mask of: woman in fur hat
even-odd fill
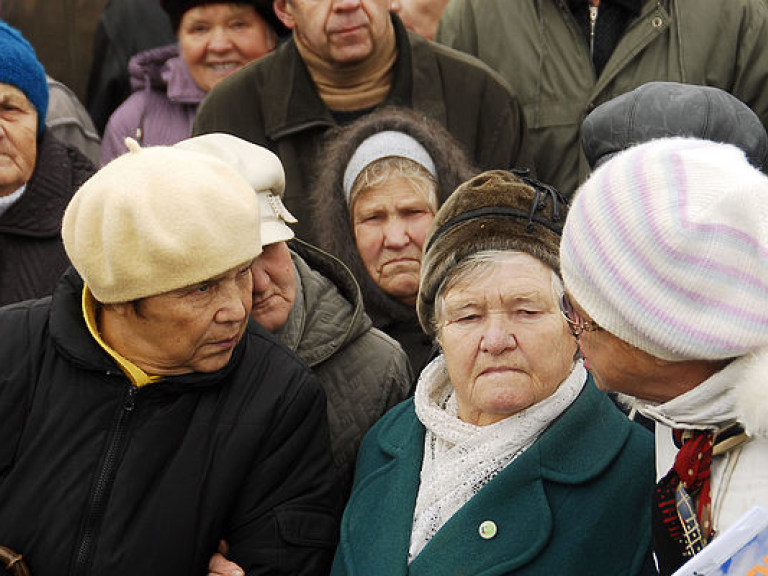
[[[655,574],[650,551],[650,501],[653,484],[653,444],[650,432],[629,421],[595,386],[577,355],[577,345],[558,306],[562,290],[557,257],[564,212],[559,193],[534,181],[524,181],[509,172],[493,171],[480,174],[459,187],[439,210],[426,238],[417,308],[423,330],[438,341],[443,352],[425,368],[418,380],[415,396],[388,412],[368,433],[359,452],[353,491],[344,515],[332,574],[376,576],[469,574],[538,576],[548,574],[579,576]]]
[[[285,31],[272,10],[271,0],[161,0],[162,6],[169,16],[177,38],[176,43],[147,50],[134,56],[129,64],[133,94],[112,113],[105,129],[101,151],[101,165],[128,151],[124,142],[126,137],[134,138],[144,145],[170,145],[191,136],[194,117],[199,104],[214,85],[249,62],[262,56],[275,48],[279,34]]]
[[[318,169],[318,179],[310,194],[316,216],[312,239],[320,247],[341,259],[351,270],[360,284],[366,309],[376,326],[400,342],[410,359],[414,374],[418,374],[433,354],[433,341],[421,331],[415,311],[422,247],[427,230],[438,209],[454,189],[476,172],[457,143],[443,127],[419,113],[408,109],[384,107],[331,134]]]

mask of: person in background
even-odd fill
[[[458,185],[476,173],[458,144],[440,124],[415,111],[401,108],[385,107],[329,134],[323,147],[324,153],[317,166],[317,179],[309,194],[315,215],[313,223],[318,246],[341,259],[350,269],[361,286],[365,306],[375,325],[397,340],[408,354],[414,374],[418,375],[434,353],[434,343],[422,330],[416,315],[415,305],[418,288],[422,250],[427,230],[438,209]]]
[[[99,133],[103,133],[110,116],[131,94],[131,85],[129,69],[129,59],[142,51],[176,42],[176,37],[168,15],[162,8],[159,0],[108,0],[98,19],[93,41],[93,57],[88,76],[87,88],[85,100],[86,107]]]
[[[587,116],[581,130],[581,144],[590,169],[595,169],[619,152],[636,144],[664,137],[685,136],[732,144],[743,150],[752,165],[768,174],[768,135],[758,116],[747,106],[729,93],[714,87],[684,84],[675,82],[648,82],[599,106]]]
[[[634,407],[656,423],[657,485],[652,505],[654,548],[662,575],[667,576],[756,504],[768,505],[768,402],[764,378],[768,365],[768,267],[765,260],[768,253],[768,177],[750,164],[744,151],[732,145],[691,138],[658,138],[626,149],[601,165],[578,191],[566,221],[561,243],[561,263],[567,297],[562,302],[589,369],[600,387],[634,397]]]
[[[129,152],[98,171],[75,193],[64,214],[61,233],[72,264],[51,297],[0,308],[0,439],[0,543],[23,555],[35,576],[75,575],[202,574],[222,537],[227,540],[231,557],[252,574],[319,575],[327,572],[337,537],[339,507],[337,474],[331,458],[325,396],[317,379],[300,359],[249,318],[252,293],[251,264],[261,252],[258,199],[248,182],[231,166],[208,155],[161,146],[142,149],[132,141]],[[272,165],[262,165],[265,181],[274,178]]]
[[[440,43],[478,57],[504,77],[517,94],[523,108],[538,177],[570,197],[590,171],[579,144],[580,128],[585,117],[597,106],[650,81],[669,81],[717,87],[730,93],[750,107],[768,128],[768,3],[764,0],[641,0],[524,0],[515,2],[513,11],[508,0],[452,0],[443,13],[435,39]]]
[[[96,166],[100,161],[100,137],[87,111],[74,93],[68,87],[47,75],[47,81],[49,93],[49,103],[46,124],[47,129],[61,141],[78,149]]]
[[[318,219],[312,204],[307,201],[307,190],[311,189],[316,164],[326,156],[322,148],[327,130],[351,122],[386,104],[411,108],[441,123],[479,168],[532,167],[524,140],[526,132],[522,109],[504,81],[480,61],[434,44],[406,30],[397,16],[390,13],[390,0],[276,0],[273,5],[279,18],[292,32],[292,37],[271,54],[217,85],[200,105],[193,133],[227,132],[268,148],[279,156],[287,172],[285,204],[298,219],[297,237],[316,244],[309,227]]]
[[[450,0],[393,0],[390,9],[397,14],[407,29],[429,40],[434,40],[439,21],[444,10]]]
[[[442,206],[430,228],[425,245],[417,309],[424,331],[439,341],[442,353],[421,372],[414,397],[387,413],[369,432],[360,448],[353,491],[342,519],[340,540],[331,574],[377,576],[442,574],[539,575],[654,574],[650,548],[650,500],[653,488],[653,446],[650,432],[631,422],[596,388],[577,355],[577,346],[557,305],[563,289],[558,273],[558,248],[565,209],[561,197],[544,188],[533,188],[509,172],[493,171],[480,174],[459,187]]]
[[[94,173],[95,167],[83,153],[59,141],[46,126],[49,97],[48,78],[32,47],[17,30],[4,22],[0,22],[0,306],[18,301],[50,295],[69,262],[61,238],[61,219],[68,202],[79,186]]]
[[[162,6],[169,14],[178,42],[171,45],[151,49],[133,56],[129,65],[133,92],[115,111],[106,126],[102,143],[101,164],[105,164],[115,157],[125,152],[124,137],[133,137],[145,145],[166,145],[173,144],[191,135],[194,118],[198,105],[213,86],[249,62],[273,50],[277,43],[276,20],[268,0],[229,1],[217,0],[162,0]]]
[[[320,379],[328,400],[328,414],[334,461],[340,473],[343,493],[347,495],[351,486],[357,450],[364,434],[385,412],[407,396],[412,379],[407,357],[396,342],[374,327],[365,312],[359,286],[350,272],[339,260],[320,250],[295,238],[289,225],[297,222],[282,203],[285,177],[282,166],[276,155],[261,147],[227,134],[209,134],[188,139],[176,144],[177,148],[209,154],[231,164],[248,180],[259,200],[262,252],[251,266],[253,280],[251,317],[299,355]]]

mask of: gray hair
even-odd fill
[[[351,217],[354,205],[360,194],[367,189],[381,184],[393,177],[400,177],[408,181],[415,193],[425,201],[432,212],[436,214],[438,207],[438,200],[437,195],[438,183],[426,168],[411,160],[400,157],[386,157],[371,163],[362,170],[354,182],[350,193],[349,204]]]
[[[474,254],[459,262],[446,276],[438,287],[435,298],[434,310],[435,308],[433,332],[437,335],[442,324],[445,308],[445,297],[449,291],[459,285],[472,282],[480,275],[491,268],[508,262],[511,256],[525,255],[532,256],[527,252],[511,250],[485,250]],[[557,271],[552,268],[548,263],[541,261],[551,272],[551,286],[554,302],[558,302],[564,290],[564,285]]]

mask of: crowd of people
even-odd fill
[[[444,0],[107,0],[93,13],[88,86],[51,73],[43,19],[31,25],[30,11],[0,0],[0,566],[17,575],[112,574],[449,576],[462,574],[670,576],[768,499],[768,394],[763,379],[768,346],[768,4],[763,0],[601,0]]]

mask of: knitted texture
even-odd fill
[[[249,184],[229,165],[209,155],[161,146],[140,149],[134,140],[126,139],[130,152],[110,162],[87,181],[73,197],[65,212],[62,225],[62,235],[67,254],[97,300],[103,303],[125,302],[174,290],[207,280],[255,258],[261,251],[258,201]]]
[[[343,188],[348,203],[351,192],[357,178],[366,167],[378,160],[389,157],[402,157],[417,163],[427,170],[433,177],[437,177],[435,165],[427,150],[413,137],[405,133],[394,131],[384,131],[373,135],[363,141],[351,157],[343,176]]]
[[[43,131],[48,107],[49,93],[45,71],[42,65],[37,58],[34,49],[19,31],[0,20],[0,82],[14,86],[23,92],[27,98],[37,111],[38,119],[38,135]]]
[[[282,164],[278,157],[267,149],[232,135],[221,133],[213,133],[186,139],[174,145],[174,147],[210,155],[229,164],[243,176],[251,186],[259,201],[261,241],[263,246],[290,240],[294,237],[294,232],[286,224],[295,224],[298,220],[287,210],[282,201],[285,185],[285,176]]]
[[[672,361],[691,359],[724,359],[739,356],[768,345],[768,178],[748,163],[743,151],[731,145],[686,138],[658,139],[627,149],[599,168],[578,191],[566,221],[561,244],[561,269],[567,291],[600,326],[627,342],[655,356]]]

